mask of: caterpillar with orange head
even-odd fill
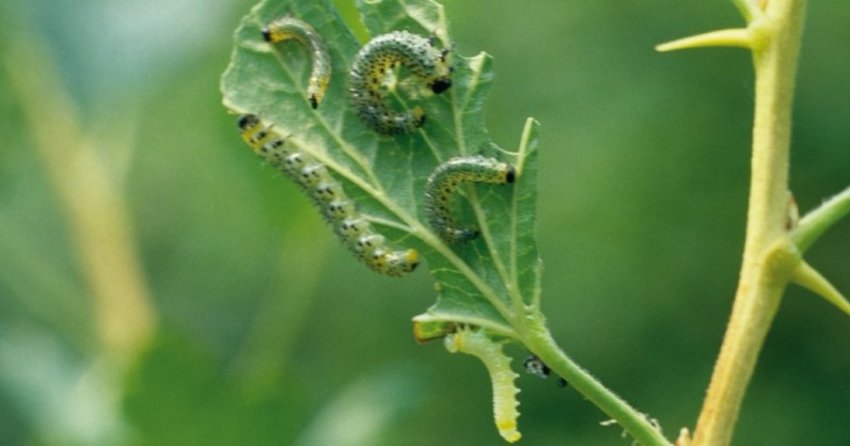
[[[433,93],[439,94],[450,88],[452,67],[448,62],[449,49],[440,49],[435,46],[435,40],[405,31],[395,31],[372,38],[356,55],[349,73],[349,90],[352,103],[362,121],[370,128],[380,134],[391,135],[411,133],[423,125],[425,121],[425,113],[421,106],[415,106],[412,110],[400,112],[393,109],[386,103],[386,98],[382,89],[385,83],[387,72],[399,65],[404,66],[423,81]]]
[[[341,183],[333,177],[326,166],[309,154],[299,149],[297,141],[292,138],[285,138],[254,114],[245,114],[239,118],[238,123],[243,141],[261,158],[282,172],[308,194],[323,216],[332,226],[339,239],[364,263],[374,271],[391,276],[401,276],[414,270],[419,262],[419,253],[414,249],[392,251],[385,246],[385,238],[373,230],[369,221],[358,213],[354,203],[346,194]]]

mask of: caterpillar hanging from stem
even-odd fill
[[[442,238],[450,243],[457,243],[474,239],[479,233],[476,229],[459,227],[452,216],[453,196],[459,185],[464,182],[476,182],[498,184],[508,184],[514,182],[516,174],[514,167],[504,162],[482,156],[459,157],[453,158],[438,166],[430,175],[425,186],[425,215],[430,225],[438,234]]]
[[[264,40],[273,44],[292,39],[299,41],[307,48],[312,58],[312,70],[308,81],[307,94],[312,108],[316,109],[323,99],[329,83],[331,74],[331,63],[327,47],[323,39],[314,28],[304,21],[289,16],[285,16],[271,22],[261,30]]]
[[[515,396],[519,391],[514,382],[518,375],[510,367],[511,358],[506,355],[503,350],[503,343],[492,340],[481,329],[477,330],[467,327],[463,327],[445,337],[444,342],[448,351],[452,353],[460,352],[475,356],[482,361],[490,376],[493,390],[494,412],[494,420],[500,435],[509,443],[517,442],[522,436],[517,427],[517,420],[520,414],[516,407],[520,404]]]
[[[401,276],[414,270],[419,262],[419,253],[413,249],[398,251],[391,251],[385,247],[385,238],[372,229],[369,221],[358,213],[354,203],[346,194],[341,183],[332,176],[326,166],[304,151],[299,150],[294,140],[285,138],[254,114],[246,114],[239,117],[238,124],[243,140],[258,156],[282,172],[308,194],[323,216],[332,226],[339,239],[362,261],[374,271],[391,276]]]
[[[399,112],[389,107],[382,91],[387,72],[398,65],[404,66],[421,79],[436,94],[442,93],[451,86],[451,77],[452,68],[447,60],[449,50],[435,48],[434,40],[405,31],[395,31],[387,34],[379,35],[368,42],[356,55],[349,73],[349,88],[351,99],[359,117],[368,127],[381,134],[391,135],[411,133],[423,125],[425,120],[424,110],[418,105],[409,111]]]

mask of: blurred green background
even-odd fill
[[[0,6],[0,313],[0,445],[213,444],[375,445],[502,444],[492,424],[489,382],[479,362],[447,354],[439,342],[421,346],[412,339],[410,319],[433,303],[433,284],[424,269],[403,281],[372,274],[340,247],[297,188],[263,166],[239,141],[234,122],[221,105],[217,82],[230,54],[232,30],[254,1],[210,2],[199,0],[13,0]],[[698,50],[662,55],[652,51],[657,43],[702,31],[742,24],[730,1],[575,1],[445,0],[456,49],[467,56],[485,50],[494,55],[497,77],[486,113],[492,135],[501,146],[514,147],[527,115],[542,121],[539,238],[544,263],[544,308],[554,333],[570,355],[641,410],[660,420],[669,437],[696,420],[734,293],[743,240],[753,88],[749,54],[733,49]],[[771,332],[743,409],[735,445],[850,445],[850,321],[823,301],[792,286]],[[791,185],[803,212],[850,184],[850,51],[850,3],[810,2],[796,100]],[[629,444],[616,426],[601,427],[604,415],[571,390],[526,375],[520,379],[523,444],[609,445]],[[850,221],[843,221],[812,248],[808,259],[841,289],[850,294]],[[356,17],[351,1],[337,0],[349,17]]]

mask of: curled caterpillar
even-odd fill
[[[451,87],[451,66],[447,63],[448,50],[435,48],[433,40],[405,31],[395,31],[372,38],[357,54],[350,70],[349,85],[352,102],[361,120],[376,132],[388,135],[410,133],[423,125],[425,118],[424,110],[418,106],[409,111],[397,112],[389,107],[381,90],[387,71],[400,64],[422,79],[433,92],[439,94]]]
[[[332,176],[326,166],[305,152],[298,150],[294,142],[285,138],[255,115],[247,113],[239,118],[238,123],[243,140],[259,156],[271,165],[279,169],[306,192],[342,241],[356,256],[374,271],[391,276],[400,276],[414,270],[419,262],[419,253],[415,250],[391,251],[385,247],[385,239],[371,228],[370,223],[358,213],[353,201],[346,194],[341,183]]]
[[[312,70],[308,83],[307,92],[312,108],[317,108],[324,96],[330,80],[331,70],[331,65],[329,53],[323,39],[312,26],[301,20],[288,16],[284,16],[270,23],[262,29],[262,34],[265,41],[271,43],[276,43],[291,39],[295,39],[307,47],[312,57]]]
[[[453,158],[438,166],[428,178],[425,188],[425,214],[429,223],[439,236],[450,243],[455,243],[470,240],[478,236],[478,230],[458,227],[451,214],[453,194],[461,182],[478,182],[498,184],[514,183],[516,173],[514,167],[498,160],[478,155],[474,156]]]
[[[510,367],[511,358],[503,352],[502,343],[496,342],[491,339],[482,331],[469,328],[461,328],[456,332],[445,337],[445,345],[448,351],[452,353],[460,352],[475,356],[482,361],[489,373],[493,387],[494,415],[495,423],[503,439],[510,443],[516,442],[522,437],[517,428],[517,421],[519,414],[517,407],[519,403],[516,396],[519,391],[514,382],[518,376]]]

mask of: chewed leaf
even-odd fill
[[[517,420],[520,414],[516,407],[520,404],[515,396],[520,390],[515,386],[515,381],[518,376],[510,367],[511,358],[504,353],[502,344],[491,339],[481,330],[475,330],[468,328],[461,328],[455,333],[448,335],[445,339],[445,346],[450,353],[462,352],[477,357],[485,366],[490,376],[493,390],[494,420],[500,435],[508,442],[512,443],[517,441],[522,437],[518,429]]]
[[[485,328],[491,333],[515,338],[513,326],[525,305],[538,303],[540,267],[534,236],[535,222],[537,124],[530,119],[520,140],[508,142],[506,151],[491,140],[483,118],[484,100],[494,76],[488,54],[466,57],[455,52],[442,6],[431,0],[386,0],[357,3],[371,38],[403,31],[423,38],[409,38],[414,47],[434,46],[423,50],[428,58],[440,56],[440,63],[451,64],[450,81],[441,79],[437,84],[416,74],[417,67],[391,68],[385,79],[375,75],[388,110],[417,110],[425,120],[407,134],[382,135],[369,128],[351,104],[351,67],[362,46],[328,0],[264,0],[244,17],[235,33],[235,45],[230,65],[222,76],[221,87],[225,106],[236,114],[256,116],[276,137],[270,140],[245,140],[254,151],[303,188],[340,238],[366,265],[379,272],[409,272],[418,260],[412,253],[419,253],[437,282],[438,301],[428,312],[416,318],[417,334],[422,340],[440,337],[462,324]],[[480,155],[515,167],[515,181],[511,184],[463,184],[453,196],[452,215],[478,232],[476,239],[452,245],[443,240],[425,220],[425,180],[437,166],[452,158]],[[262,29],[288,15],[306,24],[323,42],[328,54],[317,57],[311,46],[284,41],[266,42]],[[310,179],[298,177],[302,172],[279,163],[263,149],[276,153],[299,154],[311,160]],[[342,225],[346,217],[356,216],[368,225],[368,240],[345,231],[361,228]],[[322,79],[330,79],[323,96],[316,94],[316,60],[321,64]],[[276,139],[290,141],[292,146],[266,146]],[[329,193],[345,197],[346,203],[335,202]],[[234,146],[239,136],[234,128]]]
[[[517,316],[518,307],[524,304],[539,305],[541,264],[538,255],[534,233],[536,205],[537,143],[537,122],[528,120],[515,157],[515,182],[508,187],[490,186],[486,197],[474,196],[491,206],[482,208],[471,202],[480,235],[477,239],[458,246],[457,252],[468,257],[467,264],[474,270],[472,275],[453,268],[446,257],[429,260],[429,265],[438,281],[439,301],[425,313],[414,318],[414,323],[433,325],[439,322],[462,322],[486,328],[491,332],[510,337],[515,335],[505,315]],[[481,299],[482,290],[496,293],[500,301],[493,305],[491,299]],[[490,209],[499,207],[502,213],[492,214]],[[477,249],[482,243],[487,247],[486,252]],[[500,307],[503,303],[509,307],[506,311]],[[476,280],[484,280],[484,285],[477,284]],[[489,202],[498,200],[498,206]],[[470,247],[476,250],[470,253]]]

